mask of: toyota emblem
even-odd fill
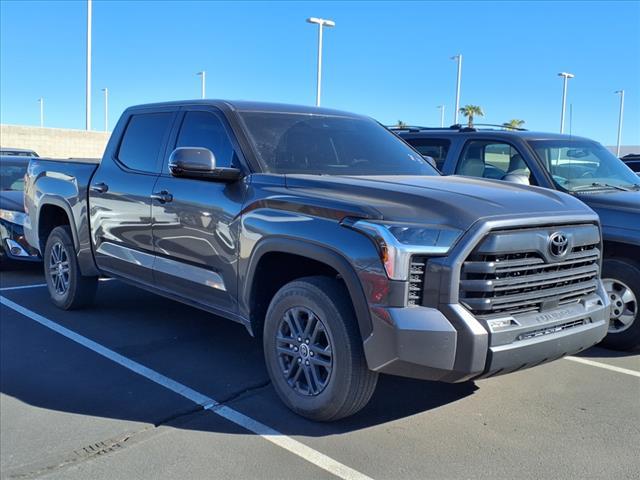
[[[557,232],[550,235],[549,240],[549,250],[552,256],[558,258],[562,257],[566,255],[569,249],[569,240],[566,234],[562,232]]]

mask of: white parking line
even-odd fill
[[[166,388],[216,414],[260,436],[266,440],[282,448],[332,474],[345,480],[372,480],[370,477],[349,467],[318,451],[272,428],[225,405],[221,405],[214,399],[194,390],[189,387],[161,374],[69,329],[0,295],[0,304],[9,308],[120,365]]]
[[[5,291],[19,290],[26,289],[42,287],[46,287],[48,285],[45,283],[42,284],[26,285],[19,286],[5,287],[0,288],[0,291],[4,292]]]
[[[579,357],[570,356],[566,356],[564,359],[587,365],[605,369],[616,372],[633,376],[640,378],[640,372],[633,370],[619,367],[600,362],[590,360]]]
[[[0,288],[0,292],[27,289],[45,287],[48,285],[46,283],[42,283],[40,284],[24,285],[8,287],[2,287]],[[105,277],[101,277],[98,281],[104,282],[114,280],[111,278]]]

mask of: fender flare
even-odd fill
[[[49,205],[61,208],[67,215],[74,245],[76,252],[79,250],[79,242],[74,215],[68,203],[56,197],[50,196],[43,196],[40,200],[37,210],[37,221],[36,225],[38,242],[40,247],[44,250],[43,240],[40,237],[40,232],[41,214],[42,208]],[[40,252],[44,255],[44,251]],[[44,239],[44,240],[46,244],[46,239]]]
[[[361,335],[363,341],[371,335],[373,328],[368,303],[357,272],[347,258],[340,253],[324,245],[315,243],[311,241],[281,237],[263,239],[253,250],[248,266],[244,291],[244,300],[246,305],[250,305],[250,299],[253,294],[253,280],[256,269],[262,257],[268,253],[288,253],[308,258],[325,264],[336,270],[345,283],[352,302]]]

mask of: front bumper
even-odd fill
[[[378,372],[429,380],[456,382],[508,373],[534,366],[585,350],[601,341],[607,333],[610,305],[601,283],[598,291],[577,303],[538,313],[514,317],[504,317],[502,322],[478,320],[460,305],[450,305],[440,310],[427,307],[389,308],[372,307],[373,334],[364,342],[365,355],[370,369]]]
[[[41,258],[37,251],[30,246],[27,242],[24,235],[24,230],[22,226],[2,219],[0,222],[0,258],[8,260],[35,262],[40,262]]]

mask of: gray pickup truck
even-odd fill
[[[251,334],[262,339],[266,364],[274,389],[289,408],[311,419],[327,421],[349,416],[364,407],[374,392],[379,372],[452,383],[512,372],[581,351],[599,342],[607,332],[610,304],[600,279],[602,241],[598,217],[580,201],[563,193],[502,182],[440,175],[416,150],[370,118],[328,109],[274,104],[204,100],[138,106],[127,109],[116,126],[100,164],[32,159],[26,177],[25,202],[30,221],[26,227],[27,240],[42,253],[51,300],[63,310],[90,305],[101,275],[113,277],[243,324]]]

